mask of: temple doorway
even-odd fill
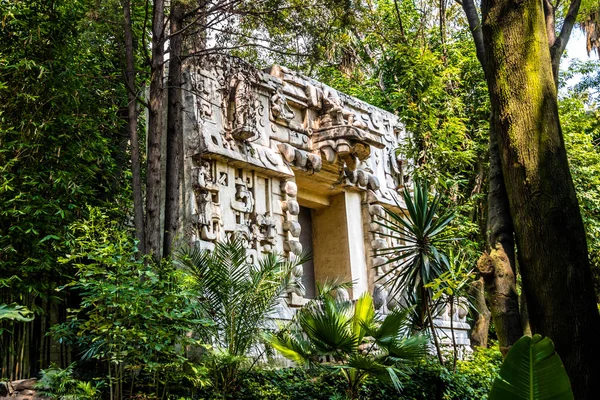
[[[303,273],[302,282],[305,288],[305,298],[314,298],[316,294],[315,278],[313,252],[313,239],[312,216],[313,210],[307,207],[300,206],[300,211],[298,217],[298,221],[301,226],[301,233],[299,239],[300,243],[302,244],[303,252],[311,254],[311,259],[303,264]]]

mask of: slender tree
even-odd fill
[[[170,40],[168,83],[168,97],[166,135],[166,189],[163,256],[168,257],[171,253],[172,246],[179,228],[180,194],[180,184],[183,172],[183,125],[182,114],[183,110],[182,99],[182,65],[183,37],[184,5],[181,1],[172,1],[170,13]]]
[[[146,183],[146,218],[145,251],[154,258],[158,259],[162,256],[161,245],[162,236],[161,232],[161,186],[163,149],[162,145],[163,129],[162,119],[164,98],[164,87],[163,82],[164,66],[165,12],[164,0],[155,0],[153,5],[151,57],[150,61],[151,73],[149,94],[148,141]]]
[[[128,126],[130,149],[134,219],[134,223],[136,235],[141,252],[144,253],[145,238],[144,215],[141,170],[139,140],[137,128],[138,114],[136,88],[135,78],[136,78],[134,57],[133,34],[131,14],[131,4],[130,0],[124,0],[122,4],[124,18],[123,23],[124,30],[125,52],[126,69],[125,73],[126,87],[128,95]]]

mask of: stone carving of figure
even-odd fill
[[[345,109],[343,105],[342,100],[338,97],[336,92],[332,90],[326,89],[323,95],[323,110],[325,114],[320,118],[320,127],[324,128],[341,125],[348,125],[361,129],[365,129],[369,126],[363,121],[353,112]]]
[[[207,161],[203,161],[200,166],[199,168],[198,175],[198,186],[201,188],[208,188],[208,184],[213,181],[212,180],[212,175],[210,169],[210,163]]]
[[[200,229],[200,237],[204,240],[212,241],[218,239],[218,229],[221,223],[219,212],[218,208],[212,200],[212,193],[206,190],[201,190],[196,193],[198,208],[198,225]]]
[[[239,211],[242,211],[248,213],[252,212],[254,208],[254,201],[252,192],[250,191],[244,183],[236,183],[236,193],[235,197],[237,201],[243,203],[243,209]]]
[[[350,301],[350,299],[348,291],[344,288],[338,288],[340,289],[336,289],[336,297],[337,301],[341,302],[345,302]]]
[[[288,122],[294,118],[295,114],[293,110],[289,107],[286,100],[279,90],[271,97],[271,112],[274,119],[282,119]]]
[[[209,226],[211,223],[213,208],[210,192],[206,191],[200,191],[197,195],[199,217],[198,224],[201,226]]]
[[[246,140],[257,135],[255,116],[253,114],[253,106],[255,103],[255,97],[247,81],[241,74],[237,74],[230,80],[229,87],[229,102],[227,110],[228,119],[230,124],[231,134],[236,140]]]
[[[344,125],[343,107],[341,101],[334,92],[330,92],[327,88],[323,95],[323,108],[324,114],[320,120],[320,127],[323,128],[327,127],[340,125]]]
[[[388,304],[388,292],[383,285],[375,285],[373,293],[373,301],[375,309],[379,311],[384,315],[389,313],[388,307],[387,302]]]

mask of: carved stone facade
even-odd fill
[[[374,250],[391,244],[382,227],[374,222],[384,215],[383,206],[394,207],[404,204],[399,192],[408,181],[407,161],[397,154],[397,149],[406,137],[406,132],[396,116],[280,66],[274,66],[266,71],[257,71],[231,62],[209,71],[188,73],[186,77],[189,86],[184,93],[185,170],[184,189],[184,222],[186,239],[204,248],[211,248],[215,241],[224,239],[235,232],[242,234],[252,258],[273,250],[292,258],[308,250],[314,255],[311,263],[295,270],[308,287],[307,294],[296,291],[288,294],[287,303],[291,309],[303,305],[314,292],[310,286],[327,278],[355,281],[355,287],[347,294],[354,300],[367,290],[373,292],[378,309],[384,312],[397,306],[378,279],[385,269],[385,259],[372,256]]]

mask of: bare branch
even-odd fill
[[[579,9],[580,8],[581,0],[571,0],[570,6],[566,16],[563,23],[559,36],[551,47],[550,52],[551,50],[552,61],[553,65],[558,64],[563,54],[569,39],[576,20]]]
[[[287,56],[298,56],[305,57],[309,54],[302,53],[290,52],[274,49],[274,48],[255,43],[251,43],[249,44],[240,45],[234,46],[226,46],[216,47],[200,50],[189,54],[185,56],[185,60],[192,57],[203,56],[214,54],[218,54],[223,51],[227,51],[239,49],[244,48],[253,47],[265,49],[271,52]]]
[[[402,39],[404,42],[406,41],[404,28],[399,8],[399,5],[397,0],[394,0],[395,9],[397,17],[399,28]]]
[[[546,29],[548,41],[549,46],[552,47],[556,41],[555,20],[555,12],[556,8],[552,4],[551,0],[543,0],[543,4],[545,17]]]
[[[485,53],[485,49],[483,40],[483,36],[481,27],[481,23],[477,9],[475,5],[474,0],[463,0],[461,4],[467,18],[468,24],[475,43],[477,57],[485,73],[487,73],[487,67]]]

